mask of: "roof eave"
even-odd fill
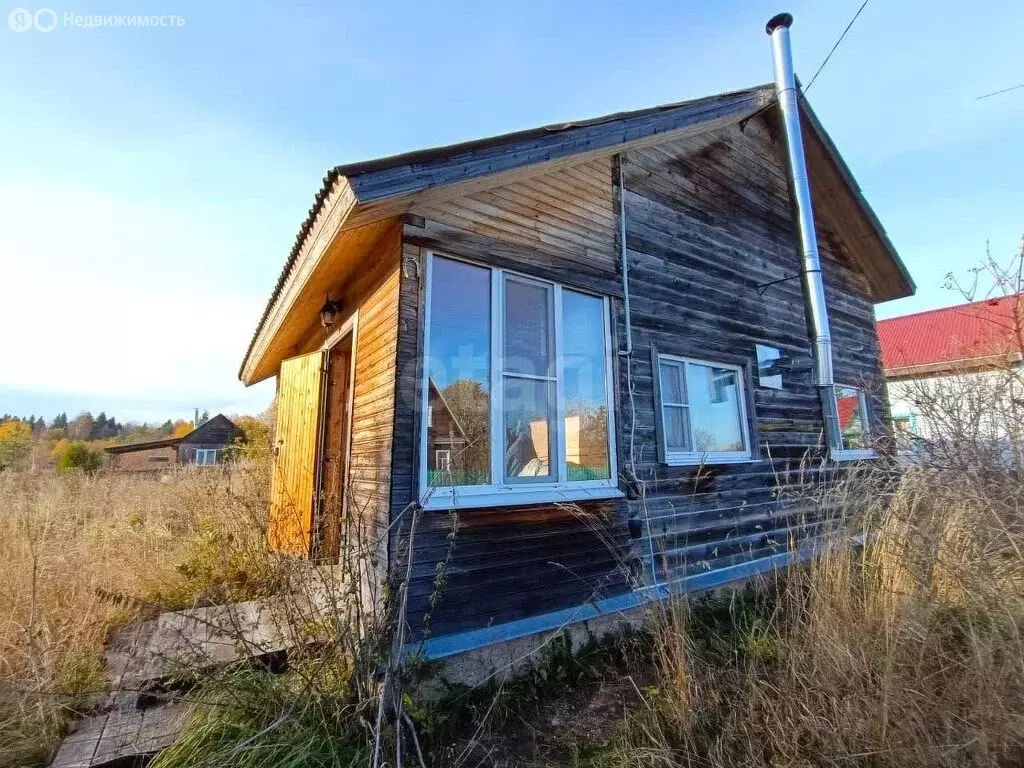
[[[276,369],[263,360],[291,307],[321,255],[347,223],[357,207],[417,194],[428,190],[573,156],[613,152],[624,146],[655,140],[696,125],[723,119],[750,117],[774,100],[774,86],[767,84],[699,99],[588,120],[521,131],[500,136],[335,167],[328,172],[303,225],[251,341],[239,371],[239,377],[247,386],[275,375]],[[912,295],[916,287],[883,228],[835,146],[807,102],[802,103],[808,126],[815,132],[900,277],[889,292],[873,287],[873,301],[880,302]],[[523,144],[516,152],[507,152],[509,145]],[[348,206],[339,211],[338,200]]]
[[[295,287],[311,260],[311,244],[319,244],[318,253],[330,244],[357,206],[402,196],[544,162],[592,152],[611,151],[620,146],[668,134],[723,117],[743,118],[766,106],[774,96],[772,85],[759,86],[658,107],[535,129],[433,149],[415,151],[378,160],[335,167],[328,172],[303,225],[239,368],[239,379],[248,386],[275,375],[264,363],[261,353],[268,348],[296,293]],[[497,152],[508,145],[526,141],[534,144],[502,162],[484,160],[471,167],[452,174],[450,170],[472,152]],[[331,197],[343,197],[342,191],[351,198],[348,210],[341,217],[328,210]],[[607,127],[618,120],[623,123],[621,130]],[[576,142],[564,141],[566,135],[579,136]]]

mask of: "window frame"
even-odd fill
[[[656,398],[656,415],[658,430],[658,444],[661,462],[669,466],[689,466],[707,464],[732,464],[756,461],[753,452],[753,435],[747,407],[747,386],[745,370],[742,366],[690,357],[657,352],[654,358],[655,366],[653,373]],[[661,366],[663,361],[680,367],[682,376],[680,384],[685,403],[668,403],[668,407],[682,407],[686,416],[691,442],[693,438],[692,407],[689,398],[686,367],[690,364],[733,371],[736,378],[740,429],[744,447],[742,451],[671,451],[668,446],[665,413],[666,404],[661,386]]]
[[[835,404],[836,436],[840,444],[831,451],[832,458],[836,461],[851,461],[877,458],[877,452],[871,447],[873,434],[869,417],[869,412],[866,393],[863,388],[849,384],[838,382],[832,386],[833,399]],[[839,388],[852,389],[858,393],[858,407],[864,432],[864,444],[870,447],[860,448],[846,448],[842,432],[842,426],[839,420],[838,392]]]
[[[446,448],[444,449],[435,449],[435,464],[439,465],[440,471],[450,471],[451,461],[451,448]],[[443,456],[445,466],[441,467],[442,462],[441,460]]]
[[[217,464],[217,454],[220,449],[210,448],[194,448],[193,463],[199,466],[213,466]],[[205,461],[206,457],[212,453],[213,455],[213,461],[209,462]],[[202,454],[204,459],[203,461],[199,461],[200,454]]]
[[[550,502],[616,498],[624,495],[618,487],[617,438],[615,411],[614,347],[611,331],[611,309],[609,297],[587,289],[435,250],[427,250],[425,255],[422,345],[420,356],[419,441],[418,477],[421,503],[424,509],[480,508]],[[463,263],[490,270],[490,335],[489,384],[490,406],[489,422],[491,483],[487,485],[459,486],[430,486],[428,482],[428,415],[432,279],[434,257]],[[554,375],[555,397],[550,451],[555,460],[548,459],[555,479],[546,481],[516,480],[505,482],[503,404],[506,373],[504,367],[505,276],[528,284],[544,286],[550,289]],[[594,480],[569,480],[566,457],[564,374],[562,315],[562,293],[564,289],[601,299],[605,357],[604,364],[609,472],[609,478]]]
[[[904,411],[890,414],[890,419],[892,424],[894,444],[897,455],[904,456],[912,456],[920,454],[922,447],[922,435],[919,427],[918,414],[912,411]],[[900,430],[896,427],[898,422],[905,423],[910,427],[902,437],[907,441],[902,446]]]

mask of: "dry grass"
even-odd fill
[[[31,765],[45,759],[73,710],[89,704],[85,694],[102,686],[99,656],[110,629],[146,612],[249,596],[272,589],[273,565],[265,555],[262,530],[267,508],[268,467],[265,463],[244,463],[229,470],[190,468],[172,472],[162,480],[152,475],[63,473],[0,473],[0,765]]]
[[[1024,557],[1024,487],[1013,478],[918,471],[909,472],[890,503],[865,494],[860,480],[832,491],[860,508],[855,524],[839,531],[822,557],[791,572],[758,596],[712,604],[679,600],[659,615],[654,627],[658,682],[616,748],[599,759],[600,765],[671,766],[1015,766],[1024,761]],[[848,545],[851,533],[876,532],[871,544],[857,551]]]
[[[822,556],[749,595],[714,601],[679,599],[654,617],[649,640],[650,655],[629,688],[638,698],[590,731],[586,743],[562,749],[553,741],[549,753],[576,766],[1012,766],[1024,761],[1024,516],[1024,483],[999,472],[918,470],[908,473],[893,495],[876,491],[885,484],[865,476],[837,486],[817,500],[818,508],[855,509],[822,544]],[[485,701],[466,724],[455,710],[420,709],[375,676],[389,661],[367,643],[367,619],[345,617],[357,566],[350,557],[331,569],[286,568],[264,551],[267,466],[247,463],[228,471],[182,470],[163,482],[150,476],[0,475],[0,765],[33,766],[45,759],[71,712],[88,704],[82,694],[101,686],[99,656],[110,628],[148,611],[316,588],[336,602],[328,626],[304,627],[319,639],[309,653],[296,653],[284,675],[247,667],[204,682],[196,696],[209,701],[178,745],[160,756],[159,765],[366,765],[382,733],[384,754],[403,750],[408,764],[418,764],[408,740],[417,727],[436,764],[475,764],[448,759],[449,720],[477,734],[489,728],[517,738],[495,713],[512,705]],[[851,535],[873,532],[867,547],[851,548]],[[533,699],[511,685],[513,703]],[[560,702],[573,686],[561,681]]]

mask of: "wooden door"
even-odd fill
[[[319,351],[282,361],[279,377],[274,465],[272,479],[268,544],[275,551],[299,557],[308,557],[311,553],[313,537],[313,519],[318,470],[317,462],[320,408],[323,382],[324,352]]]
[[[324,395],[324,414],[320,474],[321,482],[319,503],[315,512],[319,536],[317,551],[318,558],[335,561],[339,555],[342,517],[344,509],[346,467],[347,463],[347,438],[349,431],[351,360],[351,336],[331,349],[327,359],[326,385]]]

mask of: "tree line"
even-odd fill
[[[31,463],[54,461],[61,468],[95,469],[102,463],[102,448],[110,445],[127,444],[183,436],[210,419],[209,412],[204,410],[196,423],[182,419],[153,424],[130,421],[122,422],[102,411],[96,416],[85,410],[70,420],[66,412],[58,413],[49,421],[33,414],[25,418],[6,413],[0,416],[0,470]]]
[[[6,413],[0,416],[0,423],[24,423],[33,435],[60,433],[69,440],[84,441],[114,440],[117,444],[137,442],[165,437],[178,436],[208,421],[209,412],[204,409],[196,425],[190,420],[167,420],[161,424],[135,421],[120,422],[113,416],[108,417],[104,411],[95,416],[89,411],[83,411],[70,420],[66,412],[57,413],[48,424],[45,418],[31,415],[26,419]]]

